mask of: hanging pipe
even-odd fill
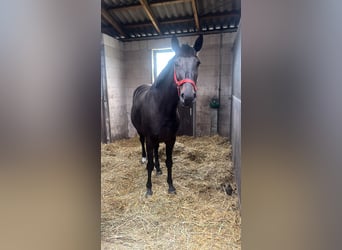
[[[105,130],[106,143],[110,143],[112,138],[111,137],[111,130],[110,117],[108,101],[108,97],[107,78],[106,66],[105,55],[105,46],[102,37],[101,54],[101,103],[101,107],[104,117],[102,117],[104,125],[105,125],[104,128],[100,128]]]

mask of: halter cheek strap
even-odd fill
[[[188,83],[190,83],[193,87],[194,91],[197,91],[197,87],[196,84],[192,79],[186,78],[179,81],[177,79],[176,72],[174,69],[174,79],[176,86],[177,84],[178,95],[180,95],[180,88],[183,84]]]

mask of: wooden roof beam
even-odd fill
[[[223,14],[209,15],[201,16],[201,20],[215,19],[224,18],[232,18],[239,17],[239,15],[234,13],[221,13]],[[162,21],[159,22],[160,26],[170,24],[174,24],[187,22],[194,21],[194,18],[192,17],[186,17],[186,18],[170,20]],[[129,29],[140,28],[144,28],[152,26],[152,23],[136,23],[132,24],[128,24],[124,26],[129,30]]]
[[[149,5],[152,7],[163,6],[175,4],[183,3],[191,1],[192,0],[175,0],[171,1],[167,1],[152,3]]]
[[[191,1],[193,12],[194,17],[197,31],[201,30],[200,29],[198,14],[196,2],[195,0],[191,0]]]
[[[102,8],[101,11],[101,15],[115,30],[122,36],[126,36],[119,24],[113,19],[109,13],[109,12]]]
[[[151,9],[146,0],[139,0],[139,1],[143,7],[145,11],[152,23],[154,27],[158,33],[159,34],[161,33],[158,22],[153,13]]]
[[[188,22],[193,22],[193,18],[191,17],[192,18],[187,18],[179,19],[164,21],[159,22],[160,25],[174,24]],[[127,24],[126,27],[128,29],[140,28],[144,28],[152,26],[152,24],[150,23],[137,23],[135,24]]]
[[[151,3],[149,5],[151,8],[160,6],[164,6],[169,5],[183,3],[192,1],[190,0],[173,0],[171,1],[165,1],[161,2]],[[112,11],[119,11],[123,10],[125,11],[138,9],[142,7],[142,5],[140,4],[133,4],[131,5],[122,6],[114,7],[110,7],[109,10]]]

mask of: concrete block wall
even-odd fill
[[[202,49],[199,54],[199,56],[201,63],[199,70],[198,87],[198,91],[196,105],[196,136],[203,136],[213,134],[214,131],[211,131],[211,124],[214,122],[210,119],[216,115],[211,114],[217,111],[212,109],[211,109],[209,105],[211,98],[218,95],[219,66],[219,41],[220,35],[207,35],[209,36],[204,36],[204,40]]]
[[[111,121],[115,114],[115,120],[111,125],[113,135],[119,134],[119,137],[132,137],[136,135],[136,131],[130,120],[130,113],[132,102],[132,97],[134,89],[142,83],[152,83],[152,49],[165,48],[171,48],[171,38],[128,42],[123,43],[104,35],[105,46],[106,62],[113,59],[116,62],[109,64],[110,71],[107,78],[111,111]],[[222,34],[204,35],[204,41],[202,49],[199,53],[201,64],[199,69],[198,88],[195,119],[196,121],[195,136],[213,135],[212,125],[217,122],[218,131],[220,135],[230,137],[230,121],[231,109],[230,105],[231,87],[231,72],[232,56],[231,51],[235,37],[235,33],[226,33]],[[211,114],[216,111],[210,108],[209,103],[211,98],[220,96],[221,100],[221,106],[217,116]],[[198,36],[188,36],[184,37],[178,37],[180,44],[186,43],[192,45]],[[220,94],[218,89],[221,78],[221,89]],[[212,121],[213,117],[219,117],[218,121]],[[221,35],[222,37],[222,50],[220,47]],[[220,72],[220,59],[222,63]]]
[[[124,50],[125,60],[124,58],[125,67],[124,80],[126,85],[127,95],[128,123],[128,134],[130,138],[136,135],[136,131],[131,122],[130,117],[130,112],[132,104],[132,99],[133,93],[136,87],[140,85],[145,83],[150,84],[152,83],[152,50],[155,49],[167,48],[171,48],[171,39],[170,38],[166,39],[149,40],[128,42],[124,43]],[[179,37],[180,43],[187,43],[192,44],[196,40],[192,37],[185,37],[180,39]]]
[[[125,86],[126,90],[127,117],[128,123],[127,127],[128,131],[128,136],[132,137],[136,135],[136,131],[131,122],[130,113],[131,113],[132,101],[133,93],[137,86],[144,84],[150,84],[152,81],[152,76],[151,72],[152,64],[152,59],[151,50],[148,46],[148,41],[136,41],[130,42],[123,43],[124,57],[124,65],[123,82]]]
[[[233,53],[232,49],[234,44],[235,38],[236,33],[231,33],[231,35],[227,34],[222,34],[222,49],[220,54],[221,56],[221,79],[220,102],[220,107],[218,115],[218,133],[223,136],[230,137],[231,133],[230,128],[231,130],[231,124],[232,118],[231,120],[232,86],[232,71]]]
[[[106,75],[108,98],[109,114],[111,129],[111,138],[112,140],[124,138],[128,138],[128,125],[127,114],[126,95],[126,91],[125,86],[123,83],[123,74],[124,70],[123,57],[123,47],[122,43],[118,41],[107,35],[103,34],[102,39],[102,45],[104,46],[104,50],[105,60],[104,60],[106,71]]]
[[[204,44],[199,56],[201,59],[201,63],[198,82],[199,90],[196,107],[196,136],[210,135],[214,132],[210,130],[211,126],[215,121],[211,121],[209,117],[215,117],[216,110],[211,109],[209,105],[211,98],[216,97],[220,97],[220,107],[217,116],[218,118],[217,131],[221,136],[230,137],[230,122],[231,108],[230,104],[231,100],[231,72],[232,56],[231,51],[236,33],[224,33],[222,34],[208,35],[204,37]],[[222,40],[222,49],[221,46],[221,38]]]

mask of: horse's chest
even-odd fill
[[[160,122],[157,127],[158,127],[158,134],[161,139],[166,139],[174,136],[178,130],[179,126],[179,121],[178,117],[173,118],[175,119],[168,119],[161,121]]]

